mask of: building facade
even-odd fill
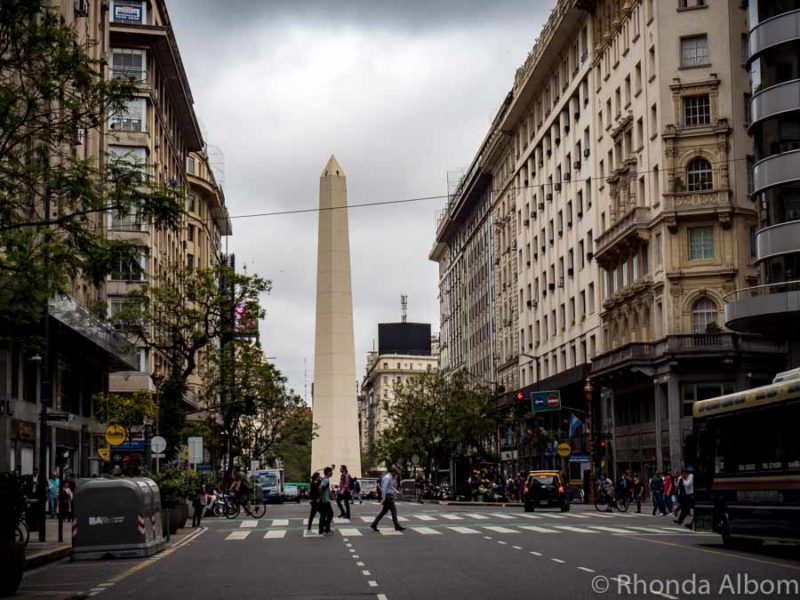
[[[560,390],[563,416],[586,418],[585,380],[592,376],[595,432],[611,439],[599,463],[604,469],[627,468],[638,471],[679,468],[693,401],[766,381],[782,366],[783,346],[766,339],[737,335],[721,329],[724,295],[756,282],[755,230],[758,210],[750,197],[748,169],[753,160],[748,127],[749,83],[741,49],[747,33],[747,13],[740,3],[637,0],[558,1],[515,81],[476,159],[491,182],[496,253],[491,265],[495,270],[494,315],[503,316],[505,270],[502,253],[512,247],[515,257],[519,388],[509,388],[500,403],[513,404],[519,390],[526,402],[530,391]],[[567,434],[562,423],[543,415],[531,428],[503,437],[524,440],[516,446],[520,466],[543,466],[538,429],[564,440]],[[505,318],[496,328],[495,353],[505,357]],[[450,205],[444,221],[457,226],[457,206]],[[516,245],[502,239],[510,226]],[[585,440],[577,437],[572,446],[585,448]]]
[[[726,327],[737,331],[766,334],[787,341],[790,366],[800,367],[800,224],[800,75],[800,2],[778,2],[752,0],[749,4],[749,32],[746,49],[752,84],[752,97],[750,101],[750,129],[754,138],[756,163],[752,166],[753,198],[759,209],[759,228],[755,235],[755,259],[759,269],[759,285],[743,288],[726,296],[725,315]]]

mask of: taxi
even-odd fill
[[[570,504],[569,489],[560,472],[549,470],[530,471],[526,479],[523,494],[525,512],[532,512],[538,507],[546,507],[559,508],[562,513],[570,510]]]

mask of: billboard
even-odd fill
[[[382,323],[378,325],[378,338],[379,354],[400,354],[426,356],[431,356],[431,325],[426,323],[401,323]]]

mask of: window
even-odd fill
[[[703,227],[692,227],[688,229],[689,247],[689,258],[692,260],[710,259],[714,257],[714,228],[711,226]]]
[[[146,73],[146,59],[144,50],[116,48],[112,50],[112,64],[111,69],[113,78],[122,77],[129,77],[139,81],[144,81]]]
[[[713,186],[713,182],[711,166],[710,162],[704,158],[700,157],[694,157],[688,164],[686,169],[687,181],[687,190],[691,192],[704,191],[711,190]]]
[[[196,195],[193,193],[189,193],[187,196],[187,212],[195,212],[196,208]]]
[[[129,230],[140,231],[144,223],[142,216],[135,206],[128,211],[112,211],[110,227],[113,230]]]
[[[195,226],[190,224],[187,229],[187,237],[188,241],[193,242],[195,237]]]
[[[709,64],[708,47],[708,40],[706,34],[698,36],[686,37],[681,39],[681,67],[695,67],[704,66]]]
[[[656,266],[660,267],[663,263],[663,237],[661,232],[657,232],[655,236],[655,249],[654,247],[655,254],[655,258]]]
[[[708,95],[699,95],[695,96],[687,96],[683,98],[683,114],[685,126],[695,126],[706,125],[710,123],[710,104]]]
[[[681,385],[681,394],[683,407],[682,416],[692,416],[692,411],[694,402],[713,398],[723,395],[734,393],[734,387],[732,383],[724,383],[714,382],[716,383],[684,384]]]
[[[146,23],[146,4],[145,0],[112,0],[111,7],[111,13],[110,18],[112,22],[119,23],[129,23],[142,24]]]
[[[110,128],[116,131],[143,132],[146,131],[146,98],[131,98],[124,109],[112,115],[110,121]]]
[[[594,314],[595,310],[595,301],[594,282],[589,283],[588,290],[588,314]],[[592,349],[592,354],[594,353]]]
[[[635,94],[638,95],[642,90],[642,71],[641,62],[638,62],[635,66]]]
[[[706,7],[706,0],[680,0],[680,8],[702,8]]]
[[[143,281],[145,272],[144,266],[145,264],[145,256],[142,254],[138,256],[121,257],[112,268],[110,275],[111,281]]]
[[[749,254],[751,259],[755,259],[757,257],[756,234],[757,228],[754,224],[749,227]]]
[[[195,172],[195,159],[192,155],[187,158],[187,171],[192,174],[196,173]]]
[[[132,170],[139,172],[143,179],[147,177],[147,167],[146,163],[147,157],[147,150],[143,147],[128,146],[110,145],[108,149],[109,157],[109,166],[113,169],[118,169],[121,173],[128,173]],[[112,172],[111,176],[113,179],[114,175]]]

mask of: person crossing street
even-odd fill
[[[399,494],[397,487],[397,478],[399,475],[399,470],[396,466],[392,466],[382,478],[380,487],[382,498],[382,508],[371,525],[371,529],[377,532],[379,523],[384,516],[391,511],[392,520],[396,531],[402,531],[406,529],[398,523],[395,499]]]

